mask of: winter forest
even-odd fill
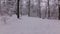
[[[45,18],[48,19],[60,19],[59,6],[60,6],[59,3],[60,1],[58,0],[0,0],[0,15],[7,15],[11,16],[15,14],[16,14],[18,19],[20,16],[18,15],[27,15],[33,17],[37,17],[45,19]]]
[[[0,34],[60,34],[60,0],[0,0]]]

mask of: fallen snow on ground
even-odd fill
[[[4,24],[0,21],[0,24],[2,23],[2,25],[0,25],[0,29],[0,34],[60,34],[60,21],[58,20],[52,20],[44,19],[33,17],[23,16],[19,18],[21,19],[17,19],[16,16],[16,15],[11,16],[13,17],[9,17],[6,24]]]

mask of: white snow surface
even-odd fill
[[[43,19],[35,17],[31,17],[25,16],[19,17],[22,19],[17,19],[16,15],[11,16],[13,17],[7,17],[6,23],[7,22],[5,25],[3,21],[2,23],[2,18],[4,17],[0,17],[0,34],[60,34],[60,20],[53,20]],[[5,16],[5,18],[6,18],[6,17]]]

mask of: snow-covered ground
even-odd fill
[[[17,19],[16,16],[17,15],[13,15],[12,17],[7,18],[7,23],[5,25],[3,21],[2,23],[2,17],[0,17],[0,34],[60,34],[60,21],[58,20],[51,20],[38,18],[34,17],[22,16],[21,19]]]

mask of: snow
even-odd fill
[[[17,19],[15,14],[14,16],[13,14],[13,16],[6,19],[7,21],[6,22],[8,23],[4,24],[5,23],[1,21],[2,17],[0,17],[0,34],[60,34],[60,20],[53,20],[43,19],[35,17],[29,17],[25,15],[25,16],[20,17],[20,19]],[[6,18],[6,17],[5,16],[5,18]]]

